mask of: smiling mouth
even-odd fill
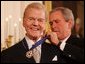
[[[29,28],[34,31],[39,31],[39,28]]]

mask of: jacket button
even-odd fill
[[[71,57],[71,55],[68,56]]]

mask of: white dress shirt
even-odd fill
[[[29,50],[32,46],[33,45],[36,43],[32,40],[28,38],[30,37],[25,36],[26,41],[27,41],[28,46]],[[41,45],[40,45],[36,47],[40,55],[39,55],[41,59]],[[36,42],[40,40],[42,38],[39,38]],[[36,59],[35,61],[37,62]]]
[[[71,36],[69,34],[69,36],[65,38],[65,39],[60,42],[62,42],[60,46],[60,49],[63,51],[65,47],[67,39]]]

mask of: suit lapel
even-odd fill
[[[41,49],[41,58],[40,62],[42,63],[45,62],[46,58],[45,59],[47,52],[47,50],[45,53],[45,47],[43,42]]]
[[[29,58],[26,57],[26,52],[29,51],[29,50],[26,39],[25,38],[21,41],[23,46],[25,50],[25,56],[27,63],[35,63],[35,59],[34,61],[33,57]]]
[[[26,39],[25,38],[21,41],[23,45],[27,52],[29,50]]]
[[[57,55],[56,54],[58,53],[56,51],[57,48],[55,48],[55,46],[45,43],[42,44],[42,48],[41,48],[41,63],[55,63],[57,61],[58,58],[57,58]],[[53,60],[54,57],[55,59]],[[55,57],[56,57],[56,58]],[[54,61],[55,60],[55,61]]]

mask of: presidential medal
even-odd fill
[[[33,54],[32,55],[32,50],[31,50],[27,52],[26,53],[26,57],[31,58]]]

